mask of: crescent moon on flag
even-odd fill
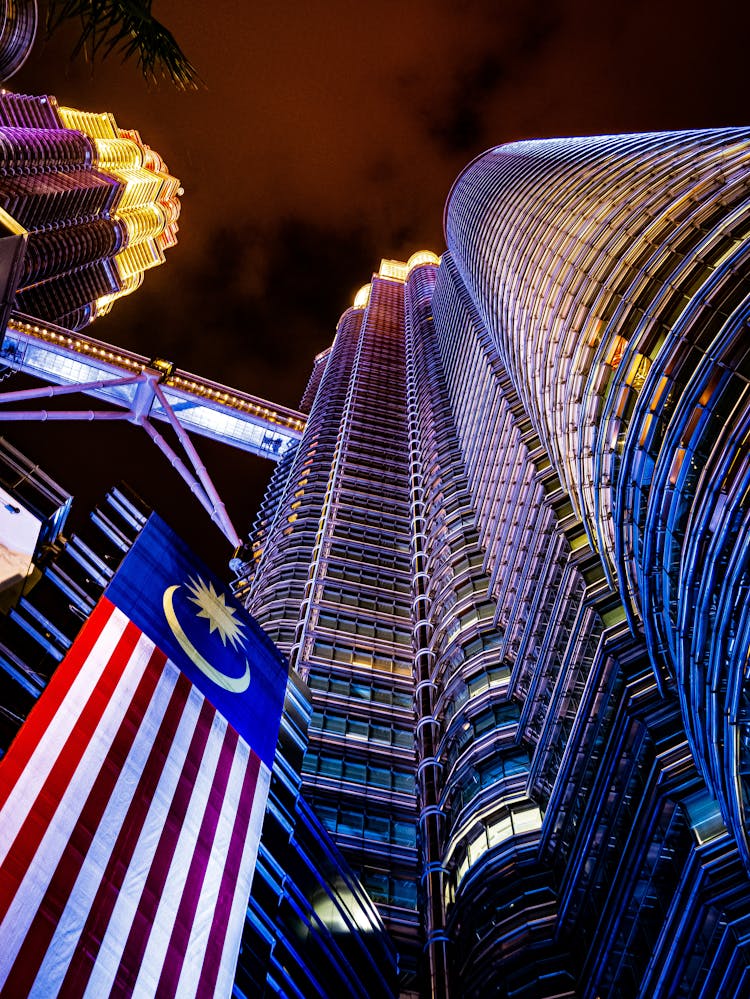
[[[213,683],[230,692],[238,694],[243,692],[248,688],[250,681],[250,668],[246,659],[244,676],[236,678],[229,677],[212,666],[195,648],[188,638],[178,620],[173,605],[173,595],[180,585],[172,585],[165,590],[163,596],[163,607],[166,619],[173,634],[183,651],[189,658]]]

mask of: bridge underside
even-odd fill
[[[46,383],[40,387],[0,393],[0,421],[41,420],[124,420],[142,427],[176,469],[217,525],[236,548],[241,542],[189,435],[197,433],[253,454],[276,461],[301,437],[306,418],[303,413],[282,407],[176,368],[172,363],[159,358],[150,359],[83,335],[15,313],[11,314],[0,351],[0,363],[11,371],[28,374]],[[24,406],[79,393],[95,399],[107,406],[94,409],[33,408]],[[187,463],[155,427],[154,421],[170,423]]]

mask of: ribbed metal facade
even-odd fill
[[[552,463],[612,581],[617,583],[634,632],[643,632],[661,693],[677,693],[694,758],[750,866],[743,784],[748,767],[745,677],[750,622],[746,613],[750,544],[747,504],[750,470],[747,447],[750,360],[747,328],[750,300],[750,130],[725,130],[518,143],[492,151],[468,168],[453,188],[446,215],[446,234],[458,269]]]
[[[415,978],[418,933],[415,768],[412,692],[410,519],[405,388],[404,291],[402,282],[375,277],[366,309],[350,309],[342,318],[302,439],[287,471],[279,466],[258,523],[255,541],[256,572],[248,604],[311,688],[313,710],[303,771],[303,789],[306,796],[380,908],[386,925],[401,948],[404,981]]]

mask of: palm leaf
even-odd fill
[[[64,21],[79,20],[80,34],[72,53],[73,59],[82,53],[90,60],[119,53],[125,61],[134,57],[144,76],[152,82],[164,76],[181,89],[195,89],[200,82],[197,72],[180,48],[170,31],[154,18],[151,12],[151,0],[48,0],[46,23],[47,36],[51,35]]]

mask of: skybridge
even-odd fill
[[[307,416],[177,368],[173,363],[158,357],[148,358],[82,334],[14,312],[10,315],[0,353],[0,364],[10,371],[27,374],[47,383],[38,387],[0,393],[0,421],[126,421],[142,427],[186,482],[203,506],[235,547],[241,543],[190,437],[194,433],[276,462],[300,439]],[[60,398],[81,393],[101,404],[95,408],[60,409]],[[168,423],[175,435],[186,462],[153,423]],[[52,408],[46,408],[46,400],[52,401]]]

